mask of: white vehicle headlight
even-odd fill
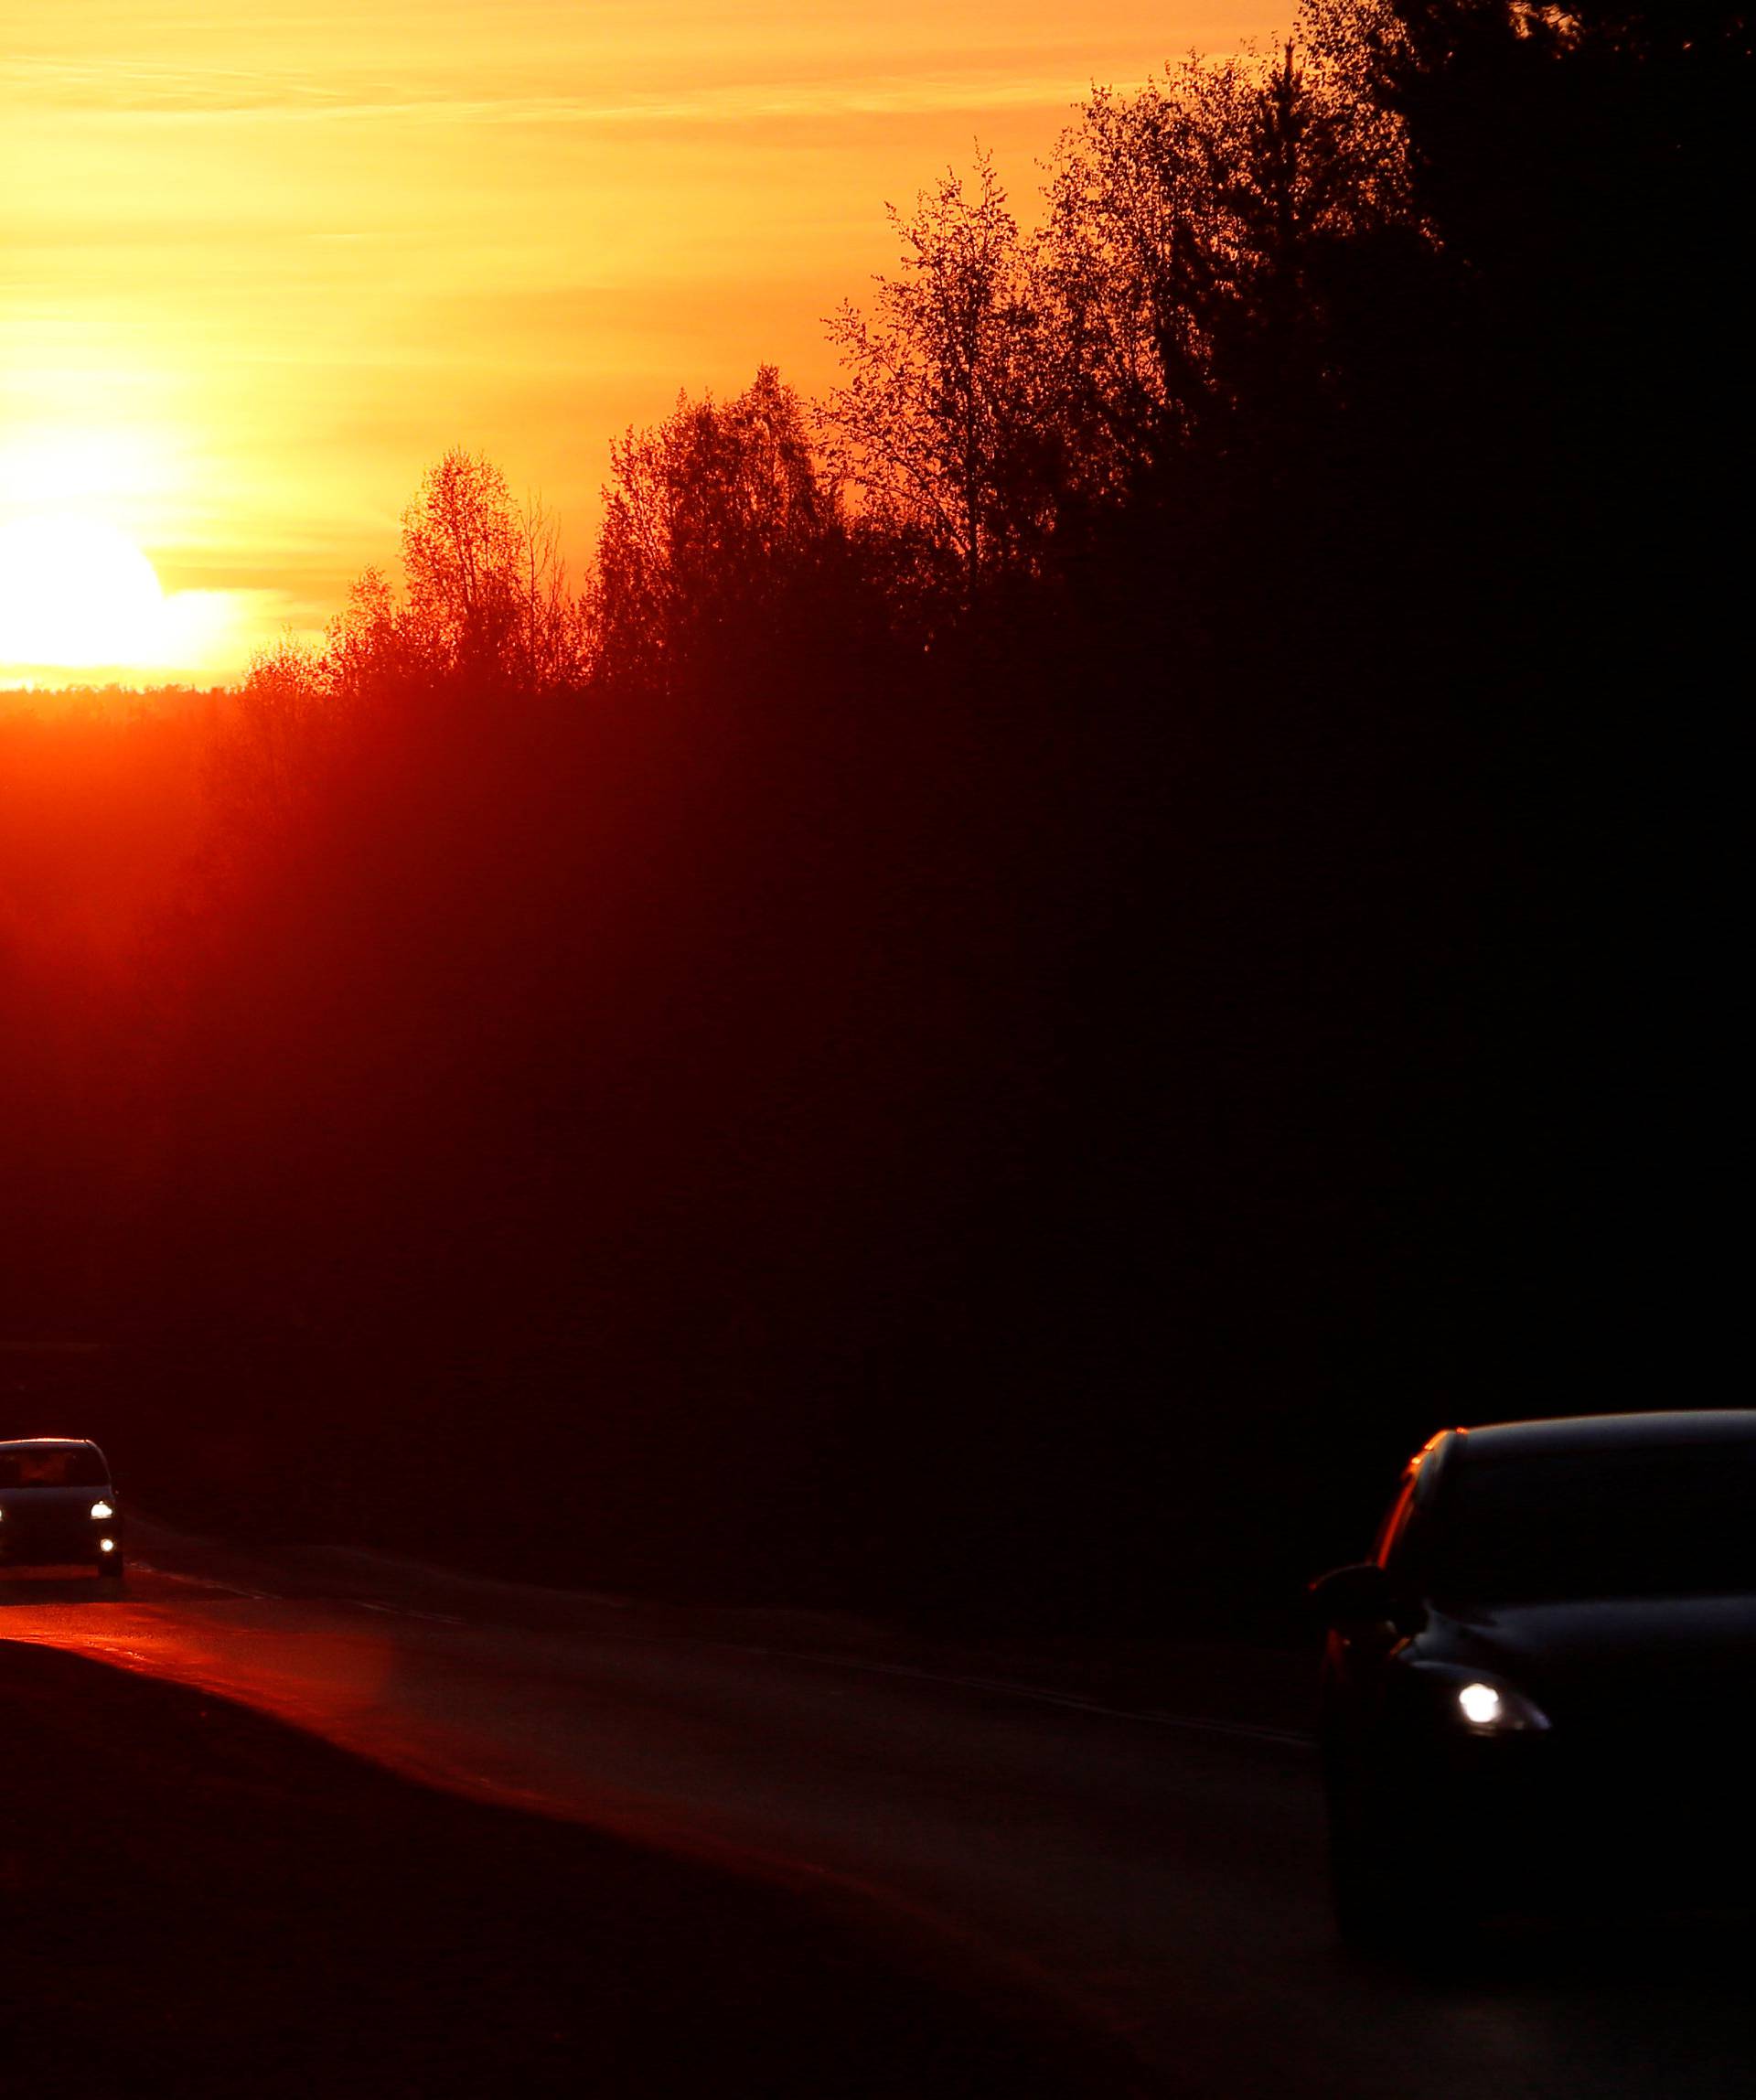
[[[110,1519],[114,1514],[110,1503],[100,1499],[92,1505],[90,1512],[91,1518],[102,1521]]]

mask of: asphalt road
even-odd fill
[[[85,1580],[0,1580],[0,1633],[225,1695],[441,1786],[604,1828],[779,1882],[886,1947],[981,1991],[1052,1996],[1129,2047],[1170,2092],[1222,2095],[1641,2095],[1686,2100],[1751,2091],[1755,2034],[1748,1977],[1756,1942],[1746,1923],[1577,1923],[1504,1935],[1459,1970],[1367,1963],[1337,1946],[1325,1906],[1315,1763],[1269,1660],[1191,1658],[1187,1702],[1160,1699],[1152,1714],[1050,1683],[1001,1683],[978,1663],[906,1648],[857,1625],[782,1615],[691,1614],[447,1577],[359,1554],[246,1561],[201,1542],[149,1530],[140,1534],[123,1595]]]

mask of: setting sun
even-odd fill
[[[162,655],[165,599],[151,562],[124,533],[107,521],[79,515],[37,514],[0,525],[0,663],[51,670],[153,663]]]

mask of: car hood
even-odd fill
[[[1408,1660],[1463,1666],[1504,1677],[1547,1706],[1595,1705],[1604,1696],[1622,1700],[1632,1694],[1664,1694],[1697,1705],[1742,1696],[1756,1659],[1756,1595],[1664,1598],[1469,1607],[1433,1614],[1409,1645]]]
[[[114,1504],[113,1491],[102,1487],[54,1486],[0,1489],[0,1510],[7,1519],[58,1518],[88,1514],[93,1503],[102,1498]]]

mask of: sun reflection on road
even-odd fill
[[[159,1583],[151,1569],[130,1574],[131,1586],[147,1596],[94,1596],[92,1581],[0,1580],[0,1636],[61,1649],[240,1700],[309,1730],[387,1761],[387,1696],[397,1662],[393,1643],[366,1623],[355,1628],[293,1623],[282,1601],[212,1587],[194,1595],[180,1586],[172,1603],[150,1601]]]

